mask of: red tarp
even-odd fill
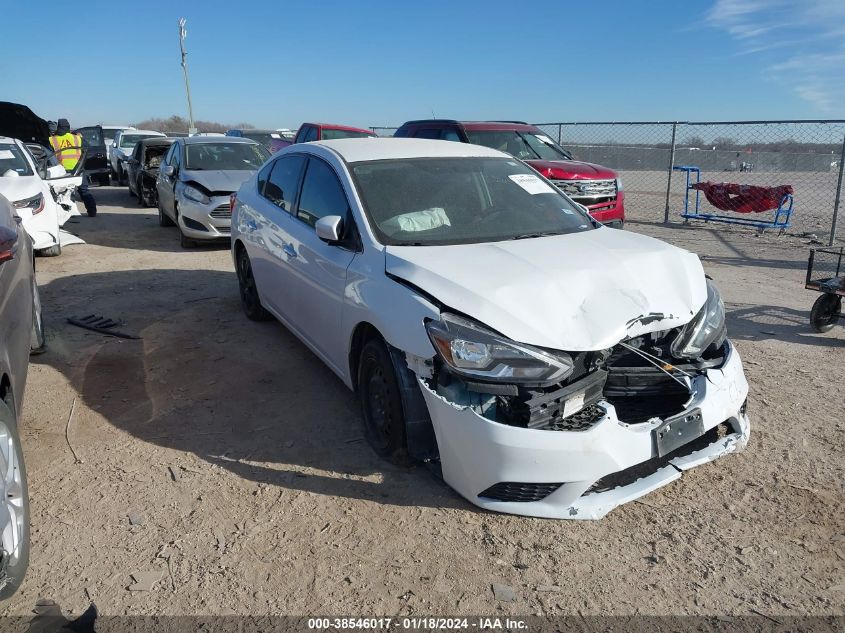
[[[789,185],[770,187],[743,185],[732,183],[715,183],[707,181],[690,185],[692,189],[702,191],[709,202],[715,207],[724,211],[733,211],[741,213],[757,213],[777,209],[784,196],[793,193],[793,187]]]

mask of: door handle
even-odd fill
[[[293,258],[297,257],[297,254],[295,248],[289,243],[288,243],[283,247],[283,251],[290,257]]]

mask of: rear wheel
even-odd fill
[[[241,247],[238,252],[237,265],[237,272],[241,301],[243,309],[248,318],[255,321],[264,321],[268,320],[272,317],[267,310],[262,306],[251,267],[251,262],[245,248]]]
[[[833,294],[821,294],[814,303],[811,311],[810,320],[812,328],[817,332],[822,333],[826,333],[832,329],[839,319],[841,311],[841,297]]]
[[[381,457],[396,464],[404,465],[409,463],[405,429],[405,421],[399,384],[389,352],[384,342],[379,338],[372,338],[363,346],[358,367],[358,390],[362,408],[365,436],[372,449]]]
[[[14,413],[5,402],[0,401],[0,599],[6,599],[13,595],[21,585],[28,567],[30,546],[29,539],[29,504],[27,490],[26,473],[16,420]]]

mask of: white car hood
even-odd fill
[[[706,294],[705,276],[698,256],[661,241],[622,230],[600,228],[589,232],[502,242],[447,246],[386,246],[386,272],[415,285],[450,308],[462,312],[514,340],[546,348],[571,351],[606,350],[625,338],[681,325],[689,321],[705,302]]]

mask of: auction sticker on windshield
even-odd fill
[[[524,189],[528,193],[533,195],[545,193],[554,193],[554,189],[545,183],[536,176],[529,174],[518,174],[508,176],[511,180]]]

